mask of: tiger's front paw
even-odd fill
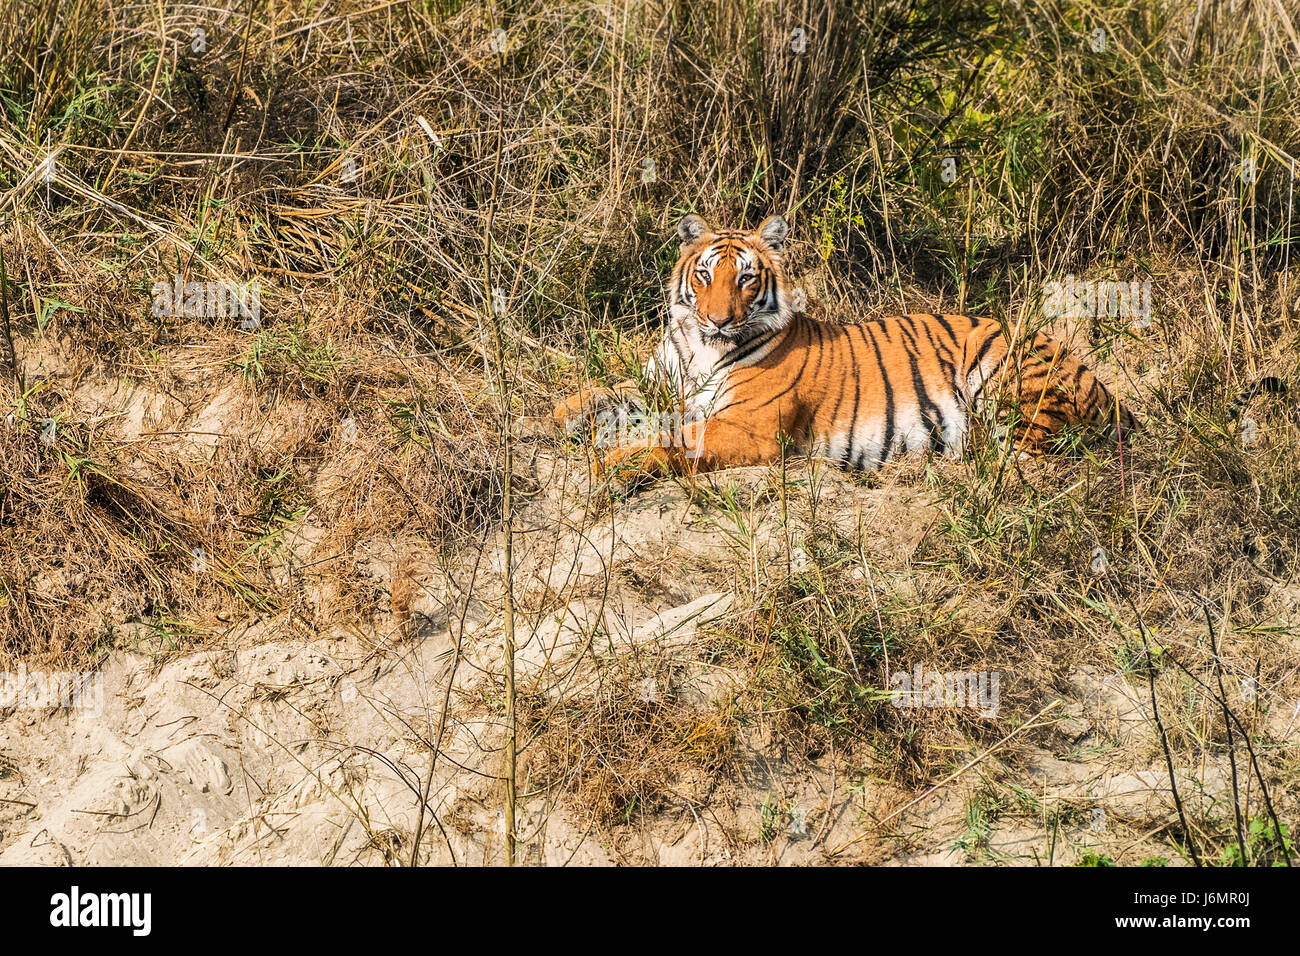
[[[630,489],[641,485],[668,473],[671,469],[668,455],[663,448],[642,445],[636,447],[622,446],[609,449],[604,455],[597,458],[595,464],[596,478],[617,482]]]
[[[567,398],[556,405],[553,412],[553,420],[557,427],[566,432],[570,432],[575,430],[583,418],[583,408],[582,395],[578,394]]]
[[[553,412],[553,418],[558,427],[568,432],[576,430],[584,421],[592,421],[603,410],[620,402],[620,393],[614,389],[601,387],[582,389],[557,404]]]

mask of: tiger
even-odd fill
[[[699,215],[682,217],[676,229],[681,251],[668,287],[669,320],[661,342],[644,368],[644,381],[672,395],[679,427],[642,429],[634,438],[605,446],[596,470],[625,479],[775,463],[788,454],[823,457],[845,468],[869,472],[902,455],[962,456],[974,430],[987,420],[1014,438],[1018,454],[1041,453],[1067,426],[1097,424],[1119,439],[1136,427],[1136,419],[1098,378],[1056,340],[1044,334],[1030,334],[1014,345],[998,321],[955,314],[916,313],[845,324],[818,321],[795,307],[782,259],[789,228],[784,216],[768,216],[752,231],[711,228]],[[554,407],[555,423],[569,430],[620,403],[643,406],[641,385],[632,379],[609,388],[583,388]]]

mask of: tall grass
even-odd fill
[[[963,471],[918,478],[946,509],[915,559],[942,580],[916,604],[863,615],[861,581],[829,595],[749,584],[770,629],[741,635],[778,677],[755,691],[810,724],[817,746],[839,744],[844,730],[871,735],[909,784],[935,779],[942,749],[979,728],[946,724],[927,735],[878,705],[887,647],[954,650],[954,664],[975,666],[987,638],[942,616],[949,589],[979,588],[1025,662],[1045,657],[1035,640],[1090,662],[1099,626],[1137,640],[1118,590],[1099,595],[1079,555],[1104,544],[1121,587],[1152,617],[1184,615],[1195,592],[1241,599],[1262,620],[1271,579],[1294,575],[1300,442],[1289,405],[1254,407],[1261,440],[1247,449],[1229,403],[1245,382],[1267,372],[1298,386],[1296,161],[1300,145],[1300,5],[1294,0],[1077,0],[664,0],[340,3],[127,4],[116,0],[20,0],[0,8],[0,241],[15,374],[0,374],[0,655],[96,656],[150,632],[154,649],[190,646],[241,613],[275,615],[305,630],[382,614],[367,556],[416,541],[437,552],[500,528],[510,490],[507,423],[545,410],[580,377],[625,379],[660,331],[674,220],[689,210],[734,227],[783,211],[794,224],[788,266],[816,316],[837,322],[891,309],[959,309],[1036,327],[1043,283],[1070,275],[1153,282],[1155,315],[1149,330],[1097,318],[1059,327],[1147,418],[1146,432],[1111,456],[1075,448],[1068,475],[1020,468],[988,448]],[[127,435],[86,397],[87,377],[161,395],[198,432],[206,409],[249,426],[202,445],[140,427]],[[261,326],[151,312],[151,287],[182,280],[261,283]],[[636,721],[609,729],[600,706],[566,721],[617,742],[619,768],[643,766]],[[610,819],[627,809],[613,774],[587,781]],[[711,771],[731,766],[729,730],[708,747]],[[306,557],[293,533],[310,523],[326,530]],[[784,621],[776,609],[807,597],[817,613]],[[201,546],[216,572],[199,578],[190,555]],[[1029,708],[1036,689],[1019,683],[1007,693]],[[1224,652],[1256,653],[1255,637]]]

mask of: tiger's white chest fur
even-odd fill
[[[706,416],[711,413],[726,385],[727,371],[725,359],[732,349],[719,347],[705,341],[696,322],[692,320],[680,320],[674,317],[669,323],[664,336],[645,368],[646,379],[667,386],[670,393],[688,415]]]
[[[689,416],[706,417],[726,406],[730,371],[759,363],[778,346],[783,336],[783,324],[765,324],[751,337],[736,341],[706,339],[698,322],[687,308],[674,306],[664,337],[644,371],[649,380],[666,385],[674,399]]]

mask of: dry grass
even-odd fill
[[[941,512],[905,564],[872,568],[879,581],[910,580],[908,593],[887,594],[853,571],[861,542],[800,509],[818,574],[746,581],[753,613],[718,645],[751,678],[735,707],[812,758],[839,749],[902,787],[928,783],[1057,693],[1080,666],[1120,669],[1139,687],[1149,666],[1140,631],[1156,636],[1170,747],[1189,761],[1226,743],[1219,705],[1168,659],[1208,682],[1202,602],[1221,626],[1221,667],[1266,689],[1260,706],[1296,697],[1295,634],[1283,616],[1300,567],[1300,431],[1293,399],[1258,398],[1246,411],[1259,438],[1248,445],[1229,401],[1247,382],[1271,373],[1299,391],[1300,308],[1294,196],[1300,14],[1295,3],[1119,4],[949,4],[923,0],[465,4],[457,1],[131,6],[112,0],[38,0],[0,15],[0,226],[8,323],[0,376],[0,669],[12,661],[96,661],[113,648],[188,649],[251,616],[299,633],[410,611],[409,566],[376,578],[370,554],[452,553],[500,519],[503,411],[489,373],[508,383],[511,415],[538,414],[578,379],[621,380],[658,335],[673,220],[688,210],[734,225],[786,210],[795,226],[789,266],[816,316],[838,322],[885,310],[939,308],[995,315],[1012,327],[1037,327],[1043,282],[1067,276],[1151,280],[1155,313],[1149,330],[1097,319],[1058,326],[1147,421],[1123,449],[1073,446],[1051,463],[1017,464],[992,445],[961,465],[913,470]],[[734,776],[734,717],[638,699],[623,675],[591,696],[537,713],[535,773],[606,827]],[[1003,717],[986,722],[955,711],[904,712],[885,704],[885,649],[895,660],[1005,673]],[[261,284],[261,323],[152,313],[153,285],[181,281]],[[1261,739],[1274,783],[1293,788],[1300,768]],[[491,367],[492,321],[505,328],[504,369]],[[1105,575],[1089,570],[1096,547],[1109,555]]]
[[[561,792],[587,823],[607,829],[636,825],[660,812],[685,813],[688,808],[706,806],[720,785],[735,778],[742,766],[737,754],[734,717],[727,709],[700,711],[675,698],[671,682],[649,678],[628,679],[614,667],[590,699],[576,698],[548,708],[541,703],[524,709],[522,721],[538,739],[527,766],[531,781],[539,790]]]

